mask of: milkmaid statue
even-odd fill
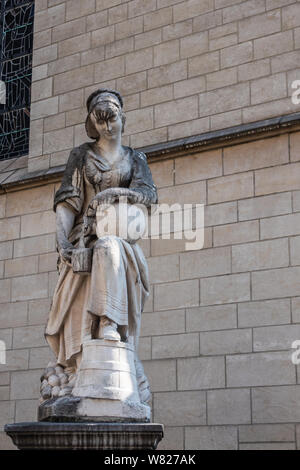
[[[145,154],[122,145],[121,138],[125,123],[122,98],[118,92],[106,89],[99,89],[90,95],[87,101],[86,133],[94,142],[84,143],[71,151],[60,187],[55,195],[54,208],[56,212],[57,244],[59,255],[59,276],[45,332],[45,336],[56,358],[55,362],[49,363],[41,379],[41,397],[39,409],[39,420],[79,417],[84,420],[150,421],[150,392],[149,385],[137,353],[142,311],[149,292],[149,284],[147,264],[142,251],[135,239],[123,238],[116,233],[102,236],[97,229],[97,215],[103,207],[117,207],[120,201],[125,199],[129,206],[142,205],[147,207],[157,202],[157,193],[147,162]]]

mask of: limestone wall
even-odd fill
[[[195,252],[186,252],[181,241],[155,240],[142,242],[149,264],[152,287],[143,317],[140,353],[153,390],[153,419],[166,425],[166,436],[160,448],[175,449],[268,449],[293,449],[300,446],[299,370],[291,361],[291,343],[300,337],[300,130],[224,147],[151,163],[154,180],[158,186],[160,202],[205,203],[205,248]],[[96,87],[107,86],[119,89],[124,96],[127,122],[124,144],[140,147],[299,111],[300,107],[291,103],[292,81],[299,78],[300,3],[292,0],[133,0],[126,2],[119,0],[36,0],[30,153],[28,169],[20,168],[26,159],[20,159],[11,165],[1,164],[0,182],[9,180],[13,169],[21,174],[64,164],[72,147],[86,141],[84,127],[86,98]],[[56,183],[41,183],[38,187],[27,189],[13,188],[6,194],[0,194],[0,337],[7,345],[7,366],[0,365],[0,427],[9,422],[35,420],[41,372],[51,357],[43,333],[56,280],[55,223],[52,204]],[[0,449],[11,445],[4,433],[0,433]]]
[[[70,148],[83,142],[86,138],[83,124],[86,116],[85,103],[88,95],[98,87],[107,86],[118,89],[124,96],[127,119],[125,142],[135,147],[139,147],[298,111],[300,107],[292,104],[290,97],[293,91],[290,84],[299,77],[300,17],[300,3],[294,0],[127,0],[36,0],[31,120],[31,144],[29,164],[30,171],[65,163]]]
[[[166,425],[166,436],[160,448],[184,449],[213,448],[296,448],[295,426],[300,422],[299,404],[300,391],[298,369],[291,361],[291,343],[300,337],[300,131],[150,164],[158,188],[161,202],[205,203],[205,248],[198,251],[185,251],[183,242],[164,240],[142,241],[150,267],[151,295],[143,314],[140,353],[153,390],[153,419]],[[40,375],[51,356],[43,337],[43,333],[52,294],[57,277],[53,214],[51,210],[55,184],[0,195],[1,218],[0,223],[0,338],[7,343],[7,366],[0,366],[0,423],[35,420]],[[9,445],[3,435],[3,446]]]

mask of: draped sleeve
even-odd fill
[[[146,155],[142,152],[135,151],[134,154],[133,173],[131,182],[129,188],[134,191],[138,192],[141,197],[140,203],[144,204],[147,206],[157,203],[157,189],[153,182],[152,175],[148,165]]]
[[[71,151],[63,176],[61,185],[54,197],[54,212],[59,203],[66,203],[76,215],[80,214],[83,206],[84,198],[83,173],[83,164],[85,152],[84,145],[76,148]]]

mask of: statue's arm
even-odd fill
[[[75,216],[74,212],[66,205],[62,203],[59,203],[56,208],[56,227],[57,247],[61,257],[64,261],[69,262],[71,261],[71,257],[74,246],[69,242],[68,238],[73,227],[74,226]]]
[[[137,196],[137,202],[143,204],[147,206],[157,203],[157,189],[153,181],[151,172],[149,167],[147,161],[146,155],[142,152],[136,152],[134,170],[132,180],[129,189],[134,192]]]

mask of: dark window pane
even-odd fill
[[[1,0],[4,1],[4,6],[5,10],[9,10],[8,9],[17,7],[25,4],[32,3],[32,1],[28,0]]]
[[[6,155],[6,158],[11,158],[23,155],[28,151],[29,137],[29,132],[30,116],[27,109],[22,109],[20,110],[12,111],[0,114],[0,155]]]
[[[30,103],[31,72],[32,64],[31,54],[4,62],[2,70],[2,79],[6,85],[7,100],[6,101],[6,109],[22,108]]]
[[[4,11],[4,17],[3,26],[1,60],[7,59],[21,55],[27,54],[32,51],[33,34],[33,18],[34,4],[28,4],[23,6],[6,11]]]
[[[0,0],[0,35],[0,79],[5,83],[6,89],[6,104],[0,104],[0,160],[9,158],[13,158],[27,154],[29,150],[29,136],[31,91],[32,57],[34,6],[34,0]]]

